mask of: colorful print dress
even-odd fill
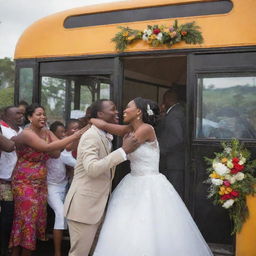
[[[12,247],[21,246],[32,251],[36,249],[36,239],[46,240],[45,233],[47,222],[47,191],[46,176],[47,178],[46,162],[49,157],[47,153],[37,152],[33,149],[25,145],[21,150],[17,150],[18,160],[13,173],[12,182],[12,188],[13,192],[15,209],[14,212],[14,218],[9,246]]]

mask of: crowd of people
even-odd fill
[[[160,152],[160,171],[170,180],[182,199],[183,195],[184,181],[184,167],[185,149],[184,145],[185,117],[184,110],[178,99],[177,93],[171,89],[164,94],[161,107],[162,115],[158,120],[159,108],[153,101],[137,98],[130,102],[124,112],[124,120],[131,124],[127,126],[106,126],[106,123],[116,123],[118,113],[112,101],[106,100],[96,102],[90,106],[82,119],[69,119],[65,125],[59,121],[48,124],[44,107],[38,104],[29,105],[22,101],[18,106],[7,106],[2,113],[0,124],[0,148],[1,152],[0,163],[0,233],[1,256],[29,256],[36,248],[37,239],[46,241],[47,211],[47,202],[54,212],[55,218],[53,230],[54,256],[61,256],[61,246],[63,231],[69,227],[71,246],[70,255],[84,255],[94,251],[96,245],[95,238],[106,212],[106,206],[111,188],[111,182],[114,176],[116,165],[129,159],[132,165],[133,159],[128,157],[142,143],[146,145],[145,150],[158,137]],[[93,140],[95,134],[108,138],[108,128],[111,134],[122,135],[131,131],[141,137],[140,142],[131,138],[125,138],[122,147],[111,153],[112,142],[110,142],[95,149],[97,141]],[[95,255],[105,255],[101,253],[107,239],[103,238],[104,243],[96,248]],[[144,124],[153,124],[157,124],[156,134]],[[193,226],[192,232],[198,232],[186,211],[183,218],[188,218]],[[91,124],[95,127],[85,136],[80,140],[81,136],[88,130]],[[105,189],[101,199],[96,196],[101,189]],[[105,129],[101,127],[102,123],[97,123],[96,119],[105,121]],[[90,192],[89,201],[85,198],[81,201],[81,194],[86,196]],[[158,158],[156,149],[150,147],[150,151]],[[88,126],[88,115],[95,121]],[[95,189],[100,179],[100,185],[96,194]],[[105,173],[109,167],[111,171],[109,176]],[[92,191],[88,190],[91,185],[96,186]],[[99,209],[96,212],[97,204],[101,202]],[[159,181],[159,185],[164,185],[165,181]],[[84,181],[88,189],[84,190]],[[111,249],[107,255],[113,255]],[[181,201],[177,204],[183,208]],[[92,224],[97,217],[96,225]],[[165,238],[162,243],[167,244]],[[106,179],[106,184],[101,183]],[[65,196],[67,201],[64,206]],[[150,134],[150,140],[146,134]],[[157,166],[154,172],[158,172]],[[159,236],[163,231],[159,230]],[[142,233],[146,231],[143,227]],[[87,230],[84,234],[82,230]]]
[[[55,221],[53,233],[55,252],[55,256],[61,256],[61,243],[63,230],[67,228],[63,213],[63,203],[67,189],[72,179],[72,171],[76,162],[76,149],[79,139],[87,128],[82,128],[82,124],[81,120],[75,119],[70,119],[65,125],[57,120],[48,126],[44,107],[37,104],[28,105],[22,101],[19,106],[8,106],[3,110],[0,123],[0,147],[1,151],[0,164],[0,234],[1,256],[31,255],[31,253],[36,247],[36,239],[46,240],[46,236],[45,232],[47,224],[47,202],[53,210],[55,214]]]

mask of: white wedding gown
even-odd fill
[[[182,200],[171,184],[164,175],[160,174],[158,170],[159,162],[159,152],[158,141],[144,143],[132,153],[128,155],[131,165],[131,173],[127,174],[114,191],[110,199],[105,220],[101,230],[98,242],[93,256],[204,256],[213,255],[210,250]]]

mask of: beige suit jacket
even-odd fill
[[[104,134],[102,134],[100,130],[93,125],[89,130],[84,133],[80,140],[78,147],[78,152],[77,163],[75,167],[73,180],[65,200],[64,207],[64,213],[67,219],[87,224],[95,224],[100,220],[103,215],[111,189],[112,181],[115,171],[115,166],[124,161],[125,161],[124,157],[120,151],[120,149],[110,153],[108,141]]]

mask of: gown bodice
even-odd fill
[[[155,140],[151,142],[146,142],[142,144],[133,152],[129,154],[128,155],[128,160],[130,160],[131,171],[131,175],[137,176],[146,175],[158,174],[159,172],[159,147],[158,142],[159,141]]]

